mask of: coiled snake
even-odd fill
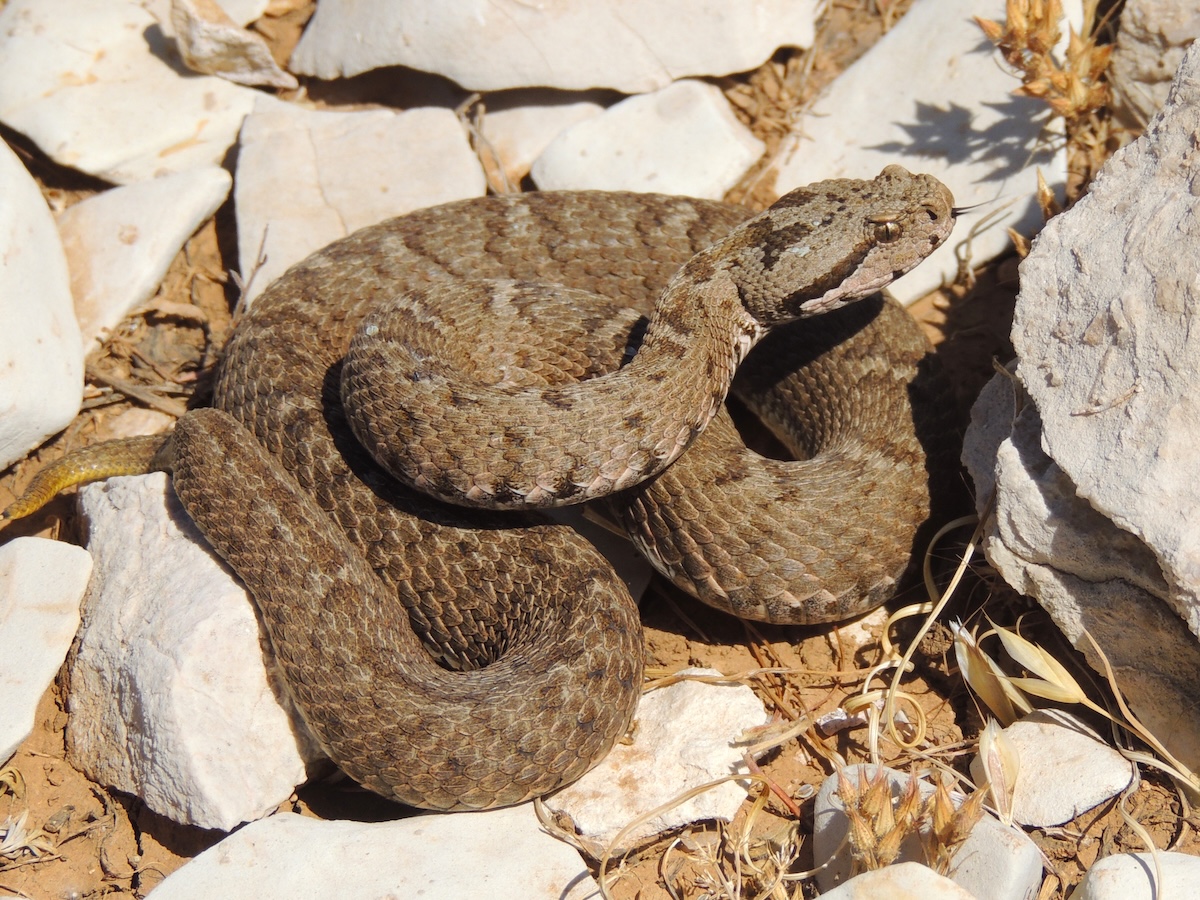
[[[242,577],[256,601],[294,703],[331,758],[361,784],[406,803],[437,809],[474,809],[520,802],[580,777],[627,728],[640,689],[642,648],[637,609],[604,560],[571,530],[503,509],[603,499],[662,571],[702,599],[746,617],[801,623],[840,619],[883,602],[908,562],[913,533],[929,514],[928,466],[912,422],[927,345],[905,313],[876,299],[838,310],[877,291],[946,241],[955,219],[951,195],[937,180],[890,166],[872,181],[830,180],[791,192],[758,217],[723,204],[655,195],[576,193],[494,196],[417,212],[352,234],[293,267],[258,299],[229,342],[217,379],[213,409],[190,411],[169,444],[175,489],[208,540]],[[800,403],[799,413],[770,427],[807,460],[788,464],[725,448],[737,434],[723,406],[735,367],[772,328],[739,381],[740,395],[770,413]]]

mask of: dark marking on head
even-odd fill
[[[777,200],[771,207],[773,209],[785,209],[809,205],[817,196],[817,194],[805,188],[799,188],[786,194]]]

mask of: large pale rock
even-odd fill
[[[811,46],[815,13],[820,4],[812,0],[731,0],[698,8],[691,0],[568,0],[552,3],[414,0],[323,0],[289,62],[293,71],[328,78],[351,76],[380,66],[401,65],[441,74],[472,90],[488,91],[537,86],[578,90],[604,86],[628,93],[648,92],[690,75],[724,75],[751,69],[768,59],[778,46]]]
[[[749,688],[741,685],[715,685],[686,680],[648,693],[640,699],[631,744],[618,743],[603,761],[576,783],[544,799],[550,810],[570,816],[580,834],[605,846],[632,821],[700,785],[745,769],[738,741],[746,730],[763,725],[767,717],[761,703]],[[630,847],[645,837],[701,819],[730,820],[746,797],[745,787],[729,780],[650,819],[624,835],[620,848]],[[687,670],[693,674],[719,675],[712,670]]]
[[[302,742],[268,678],[259,626],[251,600],[225,567],[208,552],[161,473],[89,485],[80,492],[96,569],[85,605],[83,629],[71,666],[68,747],[72,761],[95,781],[139,796],[151,809],[181,823],[226,830],[269,813],[307,777]]]
[[[71,274],[71,287],[86,352],[106,332],[111,330],[132,310],[152,297],[179,249],[204,221],[211,217],[227,196],[233,182],[229,173],[219,167],[206,167],[113,189],[83,200],[59,215],[58,226]]]
[[[981,900],[977,896],[968,892],[951,880],[918,863],[912,862],[902,862],[885,868],[863,873],[836,888],[820,895],[827,900],[878,900],[883,897],[892,900]]]
[[[1109,77],[1114,89],[1115,108],[1119,116],[1133,127],[1144,126],[1165,103],[1168,91],[1186,49],[1200,34],[1200,9],[1193,0],[1128,0],[1122,8],[1116,42],[1109,71]]]
[[[1153,859],[1149,853],[1118,854],[1096,861],[1070,896],[1070,900],[1158,900],[1162,898],[1200,897],[1200,857],[1178,852],[1158,851]],[[1158,882],[1158,872],[1163,876]]]
[[[61,542],[33,537],[20,537],[0,547],[0,660],[0,706],[5,712],[0,718],[0,765],[7,761],[32,731],[38,704],[64,661],[80,621],[80,606],[92,568],[90,554],[81,548]]]
[[[0,121],[32,138],[53,160],[117,183],[139,181],[167,173],[220,163],[236,137],[243,118],[251,110],[257,92],[215,77],[197,76],[183,69],[174,47],[152,15],[135,0],[8,0],[0,14]]]
[[[1122,530],[1077,495],[1074,483],[1041,448],[1041,418],[1026,394],[1008,378],[1000,375],[986,386],[974,406],[962,456],[975,484],[979,515],[987,514],[989,499],[995,497],[982,546],[988,560],[1017,591],[1037,598],[1058,626],[1099,672],[1104,666],[1085,636],[1085,630],[1100,644],[1115,674],[1121,690],[1141,721],[1179,758],[1194,768],[1200,766],[1200,711],[1192,700],[1200,680],[1200,660],[1195,637],[1162,600],[1168,589],[1150,549],[1130,533]]]
[[[482,136],[507,180],[507,187],[514,190],[529,172],[533,163],[557,136],[571,126],[600,114],[605,109],[600,103],[585,99],[568,102],[559,91],[520,91],[518,102],[512,103],[505,101],[510,95],[501,95],[496,99],[489,98],[481,129]]]
[[[1102,665],[1083,633],[1086,628],[1112,662],[1120,686],[1138,716],[1188,767],[1200,768],[1200,713],[1193,700],[1200,679],[1200,536],[1191,525],[1200,511],[1200,456],[1195,450],[1200,420],[1200,336],[1190,326],[1200,307],[1194,260],[1200,251],[1200,202],[1195,175],[1200,155],[1193,136],[1200,128],[1200,49],[1194,45],[1184,59],[1166,107],[1143,137],[1117,153],[1101,171],[1087,198],[1050,223],[1023,264],[1013,335],[1019,380],[1029,392],[1019,417],[1013,415],[1012,389],[1002,386],[979,400],[964,453],[984,504],[995,479],[996,513],[984,547],[990,561],[1014,587],[1037,597],[1067,636],[1098,670]]]
[[[800,124],[796,144],[779,169],[776,185],[780,193],[810,182],[835,177],[871,178],[890,163],[937,176],[952,190],[957,206],[986,205],[960,219],[954,235],[924,263],[889,287],[889,292],[906,304],[956,277],[959,265],[955,250],[982,216],[998,212],[999,218],[970,239],[970,263],[978,266],[1012,246],[1005,228],[1032,235],[1043,222],[1035,196],[1038,170],[1061,195],[1067,169],[1060,128],[1049,122],[1048,108],[1040,101],[1010,95],[1020,83],[1004,69],[994,49],[987,43],[971,16],[1004,19],[1005,0],[921,0],[866,54],[834,81]],[[1068,14],[1078,27],[1078,0],[1065,0]]]
[[[8,146],[0,141],[0,306],[0,372],[4,373],[0,381],[0,469],[5,468],[67,425],[78,411],[83,391],[83,361],[79,329],[74,316],[67,264],[53,218],[35,181]],[[0,92],[6,78],[0,78]]]
[[[153,892],[154,900],[208,900],[215,897],[335,897],[353,900],[389,897],[486,897],[490,900],[582,900],[599,897],[598,888],[576,850],[543,832],[529,805],[488,812],[422,815],[393,822],[368,823],[317,820],[282,813],[251,824],[217,844],[165,879]]]
[[[1142,138],[1121,150],[1105,165],[1082,202],[1047,226],[1020,270],[1022,285],[1011,336],[1019,359],[1017,372],[1042,417],[1042,445],[1092,507],[1150,546],[1168,586],[1167,603],[1200,635],[1200,532],[1192,526],[1200,509],[1200,453],[1195,452],[1200,424],[1200,334],[1189,327],[1200,311],[1200,284],[1196,277],[1196,256],[1200,251],[1200,189],[1196,177],[1200,154],[1194,135],[1200,130],[1200,47],[1193,47],[1185,57],[1165,109]]]
[[[1119,794],[1131,783],[1134,773],[1133,764],[1104,742],[1088,727],[1070,714],[1057,710],[1036,711],[1003,730],[1020,759],[1019,774],[1012,799],[1013,820],[1024,826],[1045,828],[1063,824]],[[971,772],[976,784],[982,784],[985,778],[978,755],[971,763]]]
[[[362,227],[417,209],[484,194],[485,178],[457,117],[448,109],[418,108],[402,113],[380,110],[356,112],[316,112],[263,96],[242,130],[235,188],[240,264],[248,284],[247,299],[253,299],[286,269],[325,245]]]
[[[1042,858],[1037,846],[1020,830],[1006,826],[985,814],[955,852],[948,873],[949,879],[969,896],[985,900],[1021,900],[1034,895],[1041,882]],[[825,780],[815,799],[813,849],[816,862],[823,867],[816,876],[824,896],[834,896],[833,889],[839,885],[847,889],[859,880],[849,878],[852,868],[851,848],[846,840],[849,822],[839,790],[839,781],[836,773]],[[901,844],[897,863],[911,865],[925,861],[919,835],[911,832]],[[907,787],[911,775],[885,767],[884,771],[893,799],[898,798]],[[862,788],[877,770],[873,765],[855,765],[847,768],[844,773],[852,785]],[[919,785],[920,796],[927,799],[935,790],[934,785],[923,781]],[[845,896],[895,896],[885,891],[877,894],[850,893]],[[965,798],[960,794],[951,794],[956,806]]]
[[[656,92],[626,99],[596,117],[584,120],[558,136],[533,164],[532,177],[542,190],[578,189],[625,190],[685,195],[720,200],[762,154],[765,147],[734,115],[722,92],[711,84],[686,79]]]

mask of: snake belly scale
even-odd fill
[[[737,365],[761,336],[792,319],[800,330],[871,294],[944,242],[955,220],[949,193],[938,181],[891,166],[873,181],[830,181],[793,192],[759,217],[719,203],[653,195],[573,193],[489,197],[425,210],[362,230],[298,263],[266,291],[234,331],[217,374],[213,409],[193,410],[180,421],[169,446],[175,489],[208,540],[240,575],[255,598],[290,697],[325,750],[349,775],[373,790],[409,804],[436,809],[476,809],[522,802],[580,777],[628,727],[639,694],[643,653],[637,609],[604,560],[570,530],[506,508],[567,503],[604,496],[662,570],[709,602],[776,621],[822,621],[843,617],[887,599],[876,586],[831,589],[805,570],[814,559],[847,560],[862,534],[838,538],[836,521],[813,540],[840,545],[812,550],[769,534],[734,534],[736,507],[688,494],[692,478],[752,484],[735,463],[713,475],[679,468],[732,430],[721,408]],[[874,503],[897,509],[901,532],[875,562],[878,583],[892,583],[905,565],[912,531],[928,513],[928,497],[913,499],[912,470],[889,476],[887,453],[867,452]],[[852,498],[864,467],[842,441],[831,453],[849,463],[827,476],[812,459],[815,517],[831,491],[859,516],[875,515]],[[874,328],[857,362],[892,344],[893,317],[876,306],[847,333]],[[462,351],[451,347],[489,309],[509,329]],[[457,381],[438,358],[442,348],[491,366],[472,383]],[[597,294],[560,324],[549,283]],[[925,349],[900,339],[902,364],[884,359],[876,369],[915,368]],[[705,507],[719,512],[683,538],[672,537],[672,523],[698,518]],[[769,373],[765,396],[812,389]],[[739,562],[717,539],[756,550],[758,563]],[[847,369],[833,390],[850,393],[866,375]],[[543,354],[555,356],[553,375],[525,374]],[[578,350],[585,338],[606,348],[601,362]],[[641,349],[624,365],[630,335],[645,330]],[[867,429],[895,431],[894,420],[870,415]],[[529,319],[550,332],[519,341]],[[766,588],[753,588],[756,568],[767,570]],[[821,357],[840,373],[837,347]],[[786,489],[803,506],[803,489]]]

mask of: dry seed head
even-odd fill
[[[1060,702],[1075,703],[1085,702],[1087,698],[1080,685],[1056,659],[1040,647],[1014,632],[996,625],[995,630],[1009,655],[1038,678],[1012,678],[1010,682],[1025,692]]]
[[[877,869],[891,864],[895,861],[899,854],[902,841],[907,835],[908,831],[898,826],[891,829],[881,837],[876,846],[874,855]]]
[[[1018,718],[1018,713],[1024,714],[1032,711],[1032,705],[1016,690],[991,657],[982,650],[974,633],[968,632],[960,623],[954,622],[949,625],[954,636],[955,655],[962,676],[975,694],[1004,725],[1010,724]]]
[[[950,835],[953,826],[956,810],[944,783],[939,780],[929,801],[928,805],[931,822],[931,833],[940,840]]]
[[[975,790],[958,809],[953,819],[953,829],[948,837],[947,846],[955,849],[964,842],[983,815],[983,805],[985,797],[985,792]]]
[[[978,784],[980,794],[989,793],[999,817],[1005,824],[1012,825],[1012,815],[1013,799],[1020,772],[1020,756],[1010,737],[1002,731],[995,719],[989,719],[980,736],[978,758],[972,763],[971,771]]]
[[[1063,17],[1061,0],[1007,0],[1005,24],[976,17],[976,22],[989,40],[996,45],[1006,62],[1019,73],[1024,84],[1013,93],[1044,99],[1054,113],[1072,123],[1108,104],[1109,89],[1100,80],[1107,68],[1112,47],[1097,47],[1092,38],[1084,37],[1069,29],[1064,65],[1059,65],[1053,54],[1062,37],[1058,23]]]
[[[1047,221],[1062,210],[1053,191],[1046,181],[1040,168],[1037,172],[1037,190],[1036,195],[1044,220]],[[1026,254],[1022,253],[1022,257]]]

